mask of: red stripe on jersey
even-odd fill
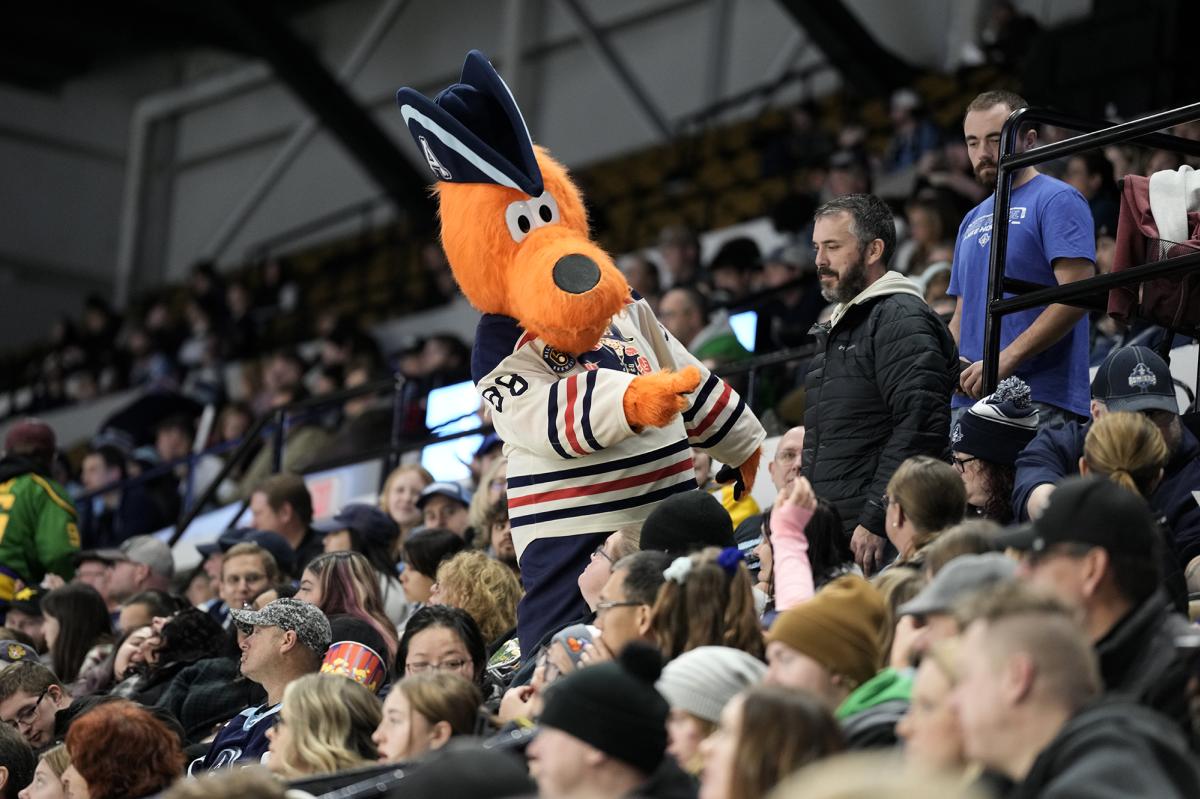
[[[589,453],[580,446],[574,427],[575,413],[574,409],[577,396],[577,388],[576,375],[564,381],[566,385],[566,407],[564,413],[564,423],[567,439],[573,449],[581,456]]]
[[[514,348],[514,352],[535,339],[536,335],[531,332],[525,332],[520,338]]]
[[[510,509],[538,503],[593,495],[630,488],[650,483],[694,469],[690,456],[685,460],[647,473],[605,482],[582,486],[558,489],[517,497],[509,497],[508,504]]]
[[[725,382],[723,391],[717,402],[699,425],[695,428],[687,431],[688,437],[696,437],[700,435],[714,423],[721,412],[727,405],[732,392],[731,386]]]

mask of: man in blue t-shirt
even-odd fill
[[[1063,181],[1041,174],[1032,165],[1013,175],[1005,266],[1006,276],[1047,286],[1060,285],[1093,276],[1095,260],[1094,226],[1088,204],[1079,192]],[[1030,386],[1034,402],[1040,407],[1039,423],[1088,416],[1089,400],[1088,357],[1088,330],[1085,311],[1061,304],[1005,315],[1002,320],[999,379],[1016,374]],[[964,365],[953,407],[967,407],[982,395],[983,379],[982,363],[988,292],[988,269],[993,227],[994,196],[990,196],[965,216],[957,235],[949,293],[958,299],[950,327]],[[963,126],[967,147],[979,183],[995,188],[1001,128],[1012,111],[1027,104],[1013,92],[993,91],[981,94],[969,104]],[[1021,131],[1018,152],[1034,147],[1036,131]]]
[[[332,637],[330,625],[323,612],[314,606],[289,597],[269,603],[259,611],[233,609],[229,612],[240,633],[241,673],[264,688],[267,694],[267,703],[257,707],[246,708],[220,729],[205,756],[192,762],[187,772],[192,775],[236,765],[251,765],[265,761],[269,746],[267,731],[277,723],[284,691],[290,682],[308,674],[318,672]]]

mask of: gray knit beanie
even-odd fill
[[[725,704],[744,689],[761,681],[766,674],[767,665],[742,650],[720,646],[702,646],[684,653],[666,665],[656,686],[658,690],[667,700],[672,708],[685,711],[701,719],[717,723]]]

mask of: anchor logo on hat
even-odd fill
[[[962,441],[963,437],[961,426],[961,423],[955,423],[952,429],[950,439],[952,444],[956,444]]]
[[[1135,388],[1144,393],[1148,392],[1150,388],[1157,384],[1157,378],[1149,367],[1143,362],[1139,362],[1133,369],[1130,374],[1128,379],[1128,383],[1131,388]]]

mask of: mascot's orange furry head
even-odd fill
[[[522,117],[506,85],[481,53],[470,51],[459,81],[431,101],[412,89],[400,89],[397,98],[404,119],[437,181],[443,247],[458,283],[471,304],[483,312],[514,317],[522,327],[563,352],[578,354],[594,348],[614,315],[630,300],[630,287],[609,256],[590,240],[583,200],[564,168],[541,147],[534,147]]]

